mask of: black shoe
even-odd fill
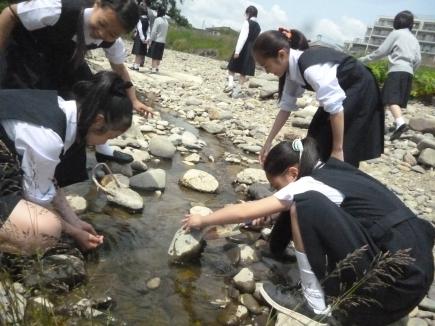
[[[278,311],[296,320],[305,325],[312,325],[316,326],[327,325],[328,319],[329,319],[328,315],[322,314],[316,314],[310,306],[301,291],[302,290],[288,288],[281,286],[276,286],[269,282],[264,282],[260,288],[260,292],[265,301]]]
[[[127,164],[132,162],[134,157],[129,154],[125,153],[116,150],[113,152],[113,156],[107,155],[100,153],[96,152],[96,154],[95,154],[97,162],[104,162],[111,161],[116,162],[120,164]]]
[[[409,128],[408,124],[404,123],[398,128],[394,131],[390,138],[390,142],[391,141],[398,139],[399,139],[403,132],[405,132],[410,129]]]

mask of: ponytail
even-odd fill
[[[309,46],[308,41],[303,33],[298,30],[294,29],[292,29],[291,31],[290,29],[290,34],[289,45],[291,49],[301,50],[305,50],[309,48]],[[278,93],[278,100],[280,101],[282,97],[283,92],[287,73],[286,74],[282,76],[279,78]]]
[[[298,179],[302,177],[311,175],[311,174],[320,158],[318,147],[316,142],[312,137],[307,137],[302,140],[302,147],[294,146],[295,142],[300,141],[298,139],[291,141],[282,141],[271,149],[266,158],[264,164],[265,173],[271,176],[278,176],[285,172],[285,170],[294,165],[299,164],[299,170]]]
[[[83,141],[88,133],[89,129],[94,122],[98,114],[104,115],[105,125],[98,132],[104,133],[110,130],[122,131],[123,132],[129,128],[132,122],[133,108],[130,100],[127,95],[126,89],[133,85],[129,82],[125,82],[120,76],[113,72],[104,71],[98,73],[89,81],[80,81],[73,86],[73,91],[78,104],[79,118],[78,117],[77,136],[79,141]]]

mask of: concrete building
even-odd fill
[[[379,47],[379,46],[393,29],[393,25],[394,17],[383,16],[378,18],[374,25],[368,27],[364,38],[359,38],[345,44],[345,49],[350,53],[357,56],[365,55],[365,54],[370,53]],[[424,65],[435,66],[435,19],[414,18],[414,26],[412,31],[420,43],[422,59],[422,64]]]

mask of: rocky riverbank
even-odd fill
[[[264,173],[258,163],[257,156],[278,111],[276,102],[277,78],[260,71],[250,81],[244,98],[233,99],[223,92],[226,78],[226,63],[208,58],[167,50],[159,74],[150,74],[145,67],[141,72],[129,71],[137,90],[143,94],[146,102],[160,112],[181,118],[202,131],[214,135],[223,142],[234,144],[233,150],[216,157],[207,153],[207,142],[188,130],[161,118],[159,114],[148,120],[135,115],[135,124],[128,132],[110,143],[135,156],[131,165],[109,164],[122,185],[140,193],[142,191],[153,192],[158,199],[167,187],[168,174],[161,162],[173,159],[177,155],[181,155],[188,170],[176,177],[181,187],[203,193],[217,194],[223,187],[213,167],[219,160],[230,166],[240,166],[233,177],[235,190],[246,197],[257,198],[265,196],[269,191]],[[297,281],[294,256],[290,250],[280,261],[272,260],[267,243],[270,228],[257,231],[244,230],[225,239],[208,242],[209,251],[222,246],[226,255],[221,259],[230,262],[229,277],[222,281],[223,291],[210,300],[210,307],[220,307],[216,320],[225,325],[265,325],[269,317],[270,308],[263,302],[258,292],[258,283],[267,279],[293,284]],[[385,154],[380,158],[361,164],[361,168],[388,186],[418,215],[435,223],[435,107],[412,102],[405,113],[405,118],[410,121],[411,130],[394,142],[386,141]],[[86,270],[80,252],[68,250],[43,256],[49,261],[43,266],[56,266],[50,273],[30,268],[26,278],[20,283],[8,283],[7,291],[0,288],[0,301],[9,296],[13,292],[20,296],[17,300],[24,304],[8,314],[1,314],[0,323],[25,319],[25,306],[38,304],[68,319],[80,320],[99,319],[111,323],[122,323],[107,313],[102,313],[105,308],[113,308],[116,300],[108,297],[94,298],[83,296],[67,307],[50,302],[39,292],[28,289],[54,287],[56,291],[66,292],[82,283],[86,278]],[[293,114],[276,140],[295,135],[303,137],[317,106],[315,98],[308,92],[298,102],[299,110]],[[68,198],[78,213],[101,212],[107,201],[107,197],[95,194],[91,183],[87,182],[67,189]],[[435,286],[428,296],[411,315],[409,325],[435,325]],[[94,70],[110,69],[106,61],[97,50],[88,59]],[[160,275],[153,275],[143,287],[145,292],[159,291],[161,282]],[[286,320],[284,316],[278,316],[276,325],[297,325]],[[121,205],[130,210],[134,208],[134,203],[124,200]],[[96,160],[89,154],[89,169]],[[196,166],[211,165],[207,172]],[[127,66],[134,60],[129,55]],[[51,278],[35,277],[48,274]],[[180,220],[185,212],[180,209]]]

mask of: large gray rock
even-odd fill
[[[418,159],[418,162],[423,164],[428,165],[432,167],[435,167],[435,150],[430,148],[425,148],[421,153]]]
[[[255,284],[254,275],[252,271],[248,268],[243,268],[238,274],[234,276],[233,281],[236,286],[241,292],[246,293],[253,293],[255,289]]]
[[[202,192],[213,193],[217,191],[219,184],[215,177],[208,173],[200,170],[194,169],[190,169],[184,174],[180,180],[180,183],[184,186],[188,188]]]
[[[207,122],[202,124],[201,123],[201,128],[205,130],[207,132],[211,134],[216,134],[221,133],[224,131],[225,127],[221,124],[220,124],[213,122]]]
[[[254,183],[249,186],[248,190],[248,194],[250,198],[256,200],[260,199],[265,198],[272,195],[273,193],[270,189],[266,184],[258,183]]]
[[[425,116],[423,117],[415,117],[410,119],[409,122],[409,126],[414,130],[422,132],[429,132],[433,134],[435,134],[435,117]]]
[[[131,187],[147,191],[163,190],[166,186],[166,174],[165,170],[161,169],[153,169],[136,175],[130,178],[130,183]]]
[[[24,282],[27,287],[34,288],[47,288],[54,289],[58,291],[63,290],[67,291],[82,283],[86,277],[86,272],[83,260],[75,256],[68,254],[57,254],[42,258],[41,262],[36,262],[34,268],[27,273],[24,278]]]
[[[171,158],[175,155],[176,149],[176,148],[168,137],[162,136],[155,136],[150,140],[149,144],[149,148],[152,155],[164,158]]]
[[[201,147],[198,141],[198,138],[192,133],[188,131],[185,131],[181,136],[181,144],[187,148],[196,149],[201,149]]]
[[[190,260],[198,257],[201,253],[205,245],[205,242],[202,238],[203,234],[201,231],[195,230],[188,232],[180,228],[175,234],[172,240],[168,250],[168,254],[172,262],[180,262]]]
[[[229,111],[226,111],[219,108],[209,108],[208,111],[207,110],[210,120],[228,120],[233,118],[233,114]]]
[[[417,147],[420,151],[426,148],[430,148],[435,149],[435,139],[431,139],[426,137],[419,142]]]
[[[237,174],[235,182],[242,183],[250,185],[254,183],[260,183],[267,184],[268,182],[266,175],[263,169],[251,168],[247,168]]]

